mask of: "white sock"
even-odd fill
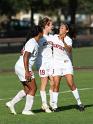
[[[33,104],[34,98],[34,96],[32,96],[28,94],[27,93],[26,100],[24,111],[28,111],[31,110]]]
[[[78,105],[82,104],[81,103],[80,97],[78,92],[77,88],[73,91],[72,92],[76,100]]]
[[[15,97],[11,100],[11,104],[14,105],[18,102],[25,96],[26,96],[26,94],[24,90],[20,90],[22,91],[19,91]]]
[[[50,106],[53,102],[53,91],[51,90],[49,90],[50,98]]]
[[[53,102],[55,106],[55,108],[57,108],[58,98],[58,92],[53,92]]]
[[[42,103],[47,104],[46,91],[40,91],[40,92]]]

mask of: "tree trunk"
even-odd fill
[[[75,24],[75,18],[77,7],[78,3],[77,0],[69,0],[69,14],[71,18],[71,19],[70,23],[73,24]]]
[[[34,24],[34,10],[32,6],[31,8],[31,26],[35,25]]]

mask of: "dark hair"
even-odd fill
[[[40,20],[38,25],[42,27],[44,30],[45,26],[45,25],[49,25],[52,20],[48,17],[44,17],[44,18]]]
[[[40,27],[42,26],[36,25],[32,27],[31,28],[28,34],[27,33],[26,41],[30,40],[29,39],[34,37],[38,35],[38,34],[43,32],[43,29]]]
[[[63,25],[66,27],[66,30],[69,30],[69,27],[67,23],[63,22],[60,24],[60,26]]]

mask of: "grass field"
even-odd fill
[[[22,111],[24,107],[25,101],[25,99],[24,99],[15,106],[17,114],[16,116],[12,115],[8,109],[7,107],[6,109],[5,103],[11,99],[22,87],[16,75],[12,72],[4,72],[0,73],[0,124],[93,124],[93,71],[92,69],[90,70],[76,70],[75,73],[75,81],[80,93],[81,99],[85,106],[85,111],[83,112],[79,112],[76,108],[76,102],[65,81],[65,79],[64,79],[61,81],[59,97],[58,106],[62,109],[60,110],[62,111],[53,113],[55,112],[49,114],[42,112],[41,107],[41,101],[39,91],[40,81],[38,75],[37,73],[36,75],[36,79],[38,88],[35,99],[34,104],[32,109],[35,114],[34,116],[26,116],[21,114]],[[73,56],[73,60],[75,65],[82,66],[93,66],[93,54],[92,56],[93,47],[89,48],[86,48],[74,49]],[[3,69],[10,69],[14,67],[15,62],[17,59],[19,55],[20,54],[2,54],[4,55],[0,55],[0,68]],[[47,93],[48,93],[49,85],[48,83],[47,89]],[[47,98],[49,99],[49,97],[47,94]],[[84,57],[84,61],[83,59]]]
[[[93,82],[92,84],[93,78],[93,71],[75,71],[75,81],[79,90],[80,95],[81,97],[81,99],[85,106],[85,111],[83,112],[79,112],[76,108],[76,102],[71,92],[66,92],[70,90],[69,89],[64,78],[63,81],[62,81],[60,89],[58,106],[62,109],[61,110],[60,112],[52,113],[48,114],[41,111],[41,102],[39,92],[39,90],[37,92],[36,95],[33,107],[33,111],[35,112],[35,116],[25,116],[21,114],[21,112],[24,107],[25,99],[23,99],[20,103],[16,104],[16,110],[18,114],[16,116],[12,115],[8,109],[8,108],[5,107],[5,103],[17,93],[21,88],[20,82],[18,82],[18,80],[15,74],[11,73],[4,73],[0,74],[0,113],[0,124],[31,124],[29,123],[36,124],[75,124],[93,124]],[[37,74],[36,77],[38,88],[38,90],[40,85],[40,82]],[[47,89],[47,93],[48,93],[49,85],[48,85]],[[49,96],[47,96],[48,98],[49,100]]]
[[[93,52],[93,47],[87,47],[85,48],[74,48],[73,51],[73,55],[72,53],[73,58],[73,62],[74,66],[93,66],[93,54],[92,56]],[[0,70],[4,69],[2,70],[8,70],[9,69],[10,70],[14,68],[14,65],[18,58],[20,54],[21,53],[15,53],[17,54],[13,53],[15,54],[0,54]]]

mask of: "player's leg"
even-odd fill
[[[22,110],[22,114],[29,115],[33,115],[34,114],[31,110],[33,105],[34,99],[35,94],[37,89],[35,78],[34,78],[30,81],[32,82],[27,82],[26,85],[27,86],[29,90],[27,91],[26,100],[25,106],[23,112]]]
[[[73,75],[72,74],[68,74],[66,75],[65,76],[65,77],[67,81],[67,83],[71,90],[76,100],[80,111],[83,111],[84,109],[84,105],[83,107],[82,103],[80,99],[80,96],[77,88],[76,87],[75,83],[74,82]]]
[[[55,112],[57,110],[58,106],[57,107],[58,102],[58,98],[59,88],[60,84],[61,76],[55,76],[53,77],[54,83],[53,96],[53,104],[52,108]]]
[[[48,80],[48,78],[46,77],[41,77],[40,92],[42,103],[43,105],[43,103],[47,104],[46,89],[46,87]]]
[[[53,91],[54,85],[53,76],[49,76],[50,88],[49,90],[50,100],[49,102],[50,106],[51,107],[53,103]]]
[[[17,103],[21,100],[22,100],[23,97],[27,95],[26,94],[24,90],[20,90],[22,91],[19,91],[15,97],[10,101],[6,103],[6,106],[10,109],[11,113],[15,114],[16,116],[16,112],[14,107],[16,103]]]
[[[12,98],[12,100],[6,103],[6,106],[10,109],[11,113],[16,114],[15,109],[14,107],[16,103],[18,103],[21,99],[22,101],[22,98],[26,96],[25,90],[20,90],[17,94],[17,95]],[[20,80],[22,83],[23,84],[25,83],[22,81],[21,80],[24,80],[25,82],[24,72],[23,68],[19,67],[16,63],[15,67],[15,71]]]
[[[51,111],[49,108],[48,104],[47,103],[46,89],[46,86],[48,82],[48,77],[41,77],[41,83],[40,88],[40,92],[42,103],[42,108],[45,112],[50,113]]]

